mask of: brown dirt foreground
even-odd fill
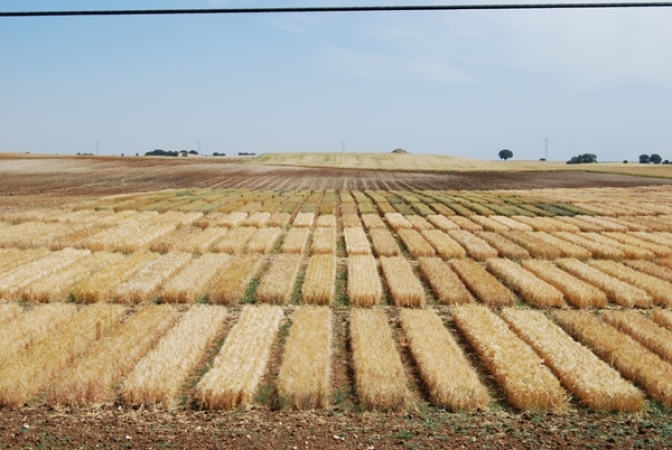
[[[252,411],[224,413],[193,411],[173,413],[157,411],[118,410],[84,411],[66,413],[42,409],[23,409],[14,411],[2,410],[0,424],[0,448],[98,448],[273,449],[370,449],[393,448],[501,449],[632,448],[672,448],[672,424],[666,415],[650,413],[645,415],[571,414],[514,414],[503,412],[472,414],[426,413],[419,411],[396,415],[354,412],[338,410],[304,413]]]

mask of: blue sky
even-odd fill
[[[636,160],[640,153],[655,153],[672,160],[672,8],[637,10],[495,11],[372,13],[44,18],[0,18],[0,151],[59,153],[95,152],[97,140],[101,154],[142,153],[157,148],[169,150],[196,149],[199,139],[202,153],[341,151],[342,141],[349,152],[387,152],[400,147],[412,152],[496,159],[499,149],[510,148],[516,159],[537,159],[544,156],[544,139],[549,138],[549,160],[566,160],[579,153],[596,153],[600,160]],[[411,4],[420,2],[372,0],[225,0],[64,1],[0,0],[0,10],[100,9],[365,5]],[[427,0],[422,4],[451,2]]]

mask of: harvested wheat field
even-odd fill
[[[272,166],[249,159],[72,158],[0,157],[0,443],[11,448],[132,447],[225,448],[387,448],[396,445],[421,448],[561,448],[580,447],[665,448],[672,440],[668,424],[672,407],[672,176],[665,167],[651,168],[658,178],[640,178],[612,173],[618,171],[642,172],[646,169],[597,165],[602,172],[575,172],[549,163],[547,172],[517,172],[494,162],[495,172],[420,172]],[[392,160],[371,158],[386,167]]]

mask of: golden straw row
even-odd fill
[[[362,227],[348,227],[343,230],[346,248],[348,256],[361,255],[366,255],[371,254],[370,244]]]
[[[287,304],[291,299],[296,281],[302,261],[302,256],[293,254],[279,254],[274,256],[267,271],[262,277],[255,295],[257,302],[270,303]]]
[[[334,302],[335,292],[336,264],[336,260],[334,255],[325,254],[327,255],[315,255],[310,258],[305,274],[305,278],[302,287],[302,298],[305,303],[317,305],[330,305]]]
[[[486,409],[490,401],[490,397],[486,388],[480,381],[474,369],[453,337],[445,327],[437,314],[429,310],[415,310],[403,309],[400,313],[401,325],[411,353],[425,384],[428,388],[433,403],[438,406],[446,406],[453,411]]]
[[[121,396],[124,403],[133,405],[161,403],[165,408],[173,409],[178,405],[180,389],[203,357],[206,349],[216,338],[227,316],[227,310],[221,306],[196,305],[191,307],[148,354],[140,360],[123,382],[121,388]]]
[[[259,254],[247,254],[237,256],[226,266],[224,270],[215,277],[208,290],[209,301],[214,304],[221,304],[230,305],[238,302],[244,297],[249,286],[252,281],[258,274],[265,260],[263,256]]]
[[[486,307],[478,305],[469,305],[454,307],[453,314],[456,325],[479,355],[512,405],[523,410],[552,410],[566,408],[566,394],[560,383],[533,350],[513,333],[502,320]]]
[[[149,305],[134,314],[95,347],[92,352],[59,375],[51,386],[48,401],[51,405],[58,404],[82,406],[114,401],[116,396],[113,390],[120,380],[132,370],[135,365],[167,331],[174,323],[178,316],[177,311],[172,307],[165,305]]]
[[[574,306],[580,308],[605,308],[608,297],[599,289],[593,285],[579,279],[560,269],[550,262],[543,260],[530,259],[522,262],[523,267],[547,283],[553,286],[563,293],[568,302]]]
[[[350,304],[362,307],[369,307],[377,305],[382,299],[383,290],[375,258],[371,255],[350,256],[347,261],[348,266],[347,279],[347,292]]]
[[[500,279],[521,296],[524,300],[537,306],[545,308],[552,307],[561,307],[566,306],[562,292],[525,269],[515,262],[507,259],[493,258],[486,261],[487,268]]]
[[[280,307],[267,305],[257,306],[248,305],[243,308],[239,320],[229,333],[223,346],[213,363],[212,367],[203,377],[196,386],[196,395],[200,404],[207,409],[232,409],[240,405],[249,403],[257,390],[266,369],[272,345],[284,315]]]
[[[422,285],[416,277],[409,263],[402,257],[398,256],[396,257],[381,257],[380,262],[383,274],[387,283],[388,288],[395,305],[401,307],[423,307],[425,304],[425,293]]]
[[[231,256],[227,254],[212,253],[201,256],[190,261],[187,266],[168,281],[163,288],[161,297],[165,301],[171,303],[184,303],[196,301],[207,293],[207,289],[210,283],[217,274],[224,269],[231,260]]]
[[[644,346],[658,355],[669,363],[672,363],[672,332],[657,324],[652,320],[647,318],[637,311],[631,310],[624,310],[622,311],[604,311],[601,316],[606,322],[627,334]]]
[[[449,261],[450,268],[457,274],[460,279],[478,299],[483,304],[494,307],[509,306],[513,305],[515,298],[511,291],[508,289],[480,265],[476,262],[470,259],[454,259]]]
[[[114,300],[121,303],[138,303],[147,301],[157,296],[161,285],[180,269],[188,264],[192,259],[192,255],[187,253],[172,252],[161,256],[148,264],[134,275],[126,282],[119,285],[113,294]]]
[[[625,307],[631,307],[635,306],[649,308],[652,306],[652,298],[644,291],[609,275],[587,264],[574,259],[560,259],[556,261],[557,265],[567,272],[576,277],[597,287],[607,294],[608,298]]]
[[[328,405],[331,388],[332,362],[332,341],[333,337],[332,322],[332,310],[327,307],[301,306],[294,314],[289,336],[286,343],[278,378],[278,390],[282,402],[296,409],[324,408]]]
[[[385,313],[379,309],[372,310],[356,308],[350,310],[350,342],[352,350],[353,366],[357,394],[364,407],[369,410],[395,410],[400,409],[405,405],[408,394],[405,375],[400,356],[396,348]]]
[[[465,230],[457,230],[453,231],[449,231],[448,235],[462,246],[463,246],[469,256],[477,260],[482,261],[491,258],[497,257],[498,251],[491,246],[484,240]]]
[[[561,381],[564,386],[590,408],[597,411],[640,411],[644,405],[644,395],[630,383],[623,379],[618,372],[605,363],[585,347],[575,341],[539,311],[527,310],[505,309],[502,313],[502,317],[516,333],[544,359],[544,364],[548,366]]]
[[[87,307],[66,321],[61,322],[47,337],[18,353],[7,364],[0,367],[0,404],[11,407],[20,407],[37,394],[57,375],[89,350],[118,325],[125,312],[125,308],[119,305],[98,304]]]
[[[422,257],[418,259],[418,266],[420,273],[432,290],[437,299],[441,303],[454,305],[468,303],[476,301],[453,270],[438,257]]]
[[[512,242],[512,241],[501,235],[493,232],[482,231],[474,233],[498,251],[499,256],[514,259],[525,259],[530,258],[529,252],[522,247]]]
[[[650,275],[635,270],[622,264],[611,261],[597,261],[593,260],[588,262],[589,265],[598,269],[605,273],[642,290],[649,294],[657,305],[666,306],[672,306],[672,284]]]
[[[552,316],[570,335],[588,347],[601,358],[611,364],[625,377],[641,387],[654,399],[661,402],[666,408],[672,407],[672,366],[627,335],[608,325],[592,313],[585,311],[555,311]]]

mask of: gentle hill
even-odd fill
[[[269,153],[246,160],[245,164],[262,165],[333,168],[432,172],[486,172],[490,171],[507,172],[544,171],[577,171],[598,172],[629,175],[660,178],[672,178],[672,165],[659,165],[616,162],[568,165],[564,162],[551,161],[521,160],[498,161],[439,155],[427,155],[407,153]]]

